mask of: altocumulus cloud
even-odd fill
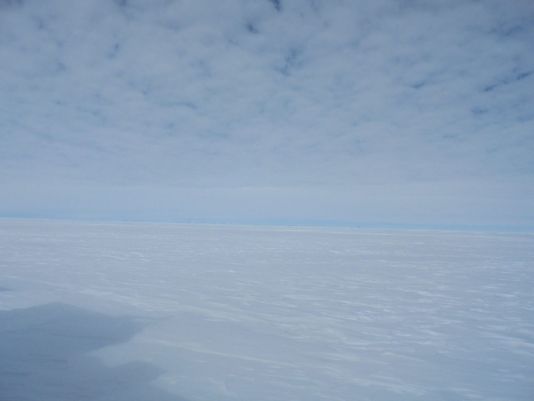
[[[188,218],[233,221],[323,221],[380,223],[534,225],[534,4],[529,0],[494,1],[326,0],[97,0],[78,2],[63,0],[0,0],[0,153],[1,215],[18,215],[179,220]]]

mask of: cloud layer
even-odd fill
[[[458,212],[457,223],[534,224],[529,206],[534,200],[534,78],[534,7],[530,1],[458,1],[228,0],[222,1],[194,0],[98,0],[78,2],[63,0],[0,0],[0,164],[0,182],[9,194],[0,203],[2,214],[117,215],[119,209],[158,218],[292,219],[305,220],[430,222],[447,223]],[[203,209],[198,201],[208,198]],[[86,201],[76,199],[84,192]]]

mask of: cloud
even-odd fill
[[[358,193],[376,185],[384,189],[377,198],[389,197],[394,205],[403,196],[399,188],[417,186],[424,193],[438,187],[453,191],[457,182],[482,184],[486,191],[509,190],[506,181],[533,183],[534,169],[534,8],[530,1],[434,1],[294,1],[246,0],[208,1],[135,0],[82,2],[25,0],[0,2],[0,88],[7,96],[0,97],[0,180],[14,191],[13,197],[22,196],[21,190],[41,181],[66,194],[77,188],[144,188],[151,191],[185,191],[189,188],[213,189],[273,188],[266,198],[293,188],[342,194],[345,188]],[[517,191],[501,207],[513,207]],[[324,214],[313,210],[307,218],[322,218]],[[283,214],[282,208],[268,214]]]

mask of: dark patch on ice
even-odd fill
[[[129,340],[143,325],[128,317],[113,317],[64,304],[49,304],[34,307],[0,312],[0,400],[25,401],[82,401],[103,400],[126,401],[185,401],[154,386],[151,382],[160,375],[161,371],[152,365],[141,362],[130,363],[111,368],[101,363],[96,357],[88,354],[92,351]]]
[[[9,288],[0,286],[0,292],[7,292],[12,290]]]

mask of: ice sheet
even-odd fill
[[[216,401],[319,400],[525,400],[534,400],[534,237],[530,235],[463,233],[428,231],[374,231],[153,224],[110,224],[5,220],[0,222],[0,336],[2,345],[0,400],[7,394],[18,395],[8,401],[108,400],[211,400]],[[71,345],[65,352],[56,343],[58,336]],[[27,351],[29,344],[36,344],[33,353]]]

